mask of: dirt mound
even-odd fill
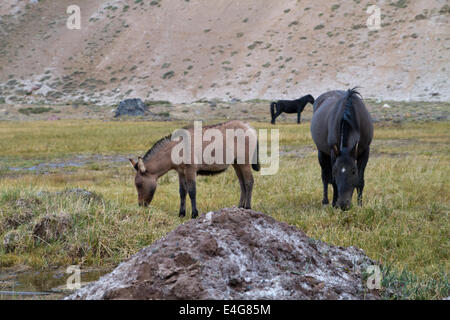
[[[378,299],[377,295],[368,291],[363,282],[362,273],[367,267],[376,263],[366,256],[363,251],[354,247],[345,248],[332,246],[308,237],[301,231],[264,214],[248,210],[233,208],[204,214],[198,219],[187,222],[121,264],[111,273],[71,295],[66,299]]]

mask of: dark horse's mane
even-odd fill
[[[352,129],[359,133],[359,127],[354,107],[352,103],[352,99],[353,95],[357,95],[362,98],[361,94],[357,90],[358,87],[348,90],[345,97],[344,108],[343,114],[341,120],[340,128],[341,132],[341,149],[349,146],[347,144],[349,135]]]
[[[296,100],[297,101],[302,100],[302,101],[306,100],[310,100],[314,101],[314,97],[310,94],[309,94],[307,95],[306,95]]]
[[[172,134],[170,134],[166,136],[157,141],[145,154],[143,158],[143,160],[149,160],[154,155],[164,146],[169,142],[170,142],[172,138]],[[204,126],[203,125],[204,130],[206,128],[211,128],[219,126],[223,124],[224,123],[220,123],[216,124]],[[188,130],[193,128],[192,124],[191,126],[186,126],[181,129],[183,129]]]

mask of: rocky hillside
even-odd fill
[[[0,5],[0,103],[4,100],[8,103],[89,101],[104,104],[116,103],[121,99],[138,97],[144,100],[168,100],[172,102],[189,102],[203,99],[240,100],[286,98],[294,98],[309,93],[315,96],[328,89],[361,86],[365,96],[389,100],[419,100],[450,101],[448,77],[450,66],[449,46],[449,27],[450,8],[447,0],[380,0],[376,2],[382,11],[381,30],[371,32],[366,26],[368,0],[339,1],[314,0],[248,0],[244,1],[222,0],[77,0],[81,10],[81,30],[69,30],[66,26],[68,6],[74,4],[72,0],[1,0]]]
[[[204,214],[197,219],[183,224],[167,235],[139,252],[127,261],[119,265],[114,271],[74,293],[69,299],[221,299],[380,299],[378,292],[368,290],[363,278],[367,267],[376,263],[367,257],[362,250],[352,247],[347,248],[331,246],[320,241],[309,238],[300,230],[260,213],[249,210],[233,208]]]

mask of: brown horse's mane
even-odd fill
[[[148,160],[154,155],[164,146],[169,142],[171,141],[172,134],[170,134],[166,136],[157,141],[146,153],[143,158],[143,160]]]
[[[171,141],[172,137],[172,134],[170,134],[166,136],[157,141],[145,154],[143,158],[144,162],[146,160],[150,160],[152,156],[153,156],[158,153],[158,151],[162,149],[167,143]],[[222,125],[226,123],[227,122],[215,124],[204,126],[203,125],[203,129],[205,129],[217,127]],[[192,124],[191,126],[187,126],[183,127],[183,129],[188,130],[193,128]]]

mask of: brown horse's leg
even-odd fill
[[[190,168],[185,171],[186,184],[188,193],[191,200],[192,212],[192,218],[196,218],[198,215],[198,211],[196,205],[196,169],[192,168],[193,169]]]
[[[179,173],[179,188],[180,200],[180,204],[179,217],[184,217],[186,212],[186,206],[185,208],[187,189],[186,180],[184,175],[183,173]]]
[[[245,165],[240,165],[242,176],[243,174],[243,179],[246,192],[244,209],[251,209],[251,204],[252,192],[254,181],[252,173],[251,165],[247,164]]]
[[[241,208],[245,207],[246,192],[243,175],[242,176],[241,170],[239,165],[235,164],[234,163],[233,167],[238,178],[240,186],[241,192],[240,199],[238,207]]]

